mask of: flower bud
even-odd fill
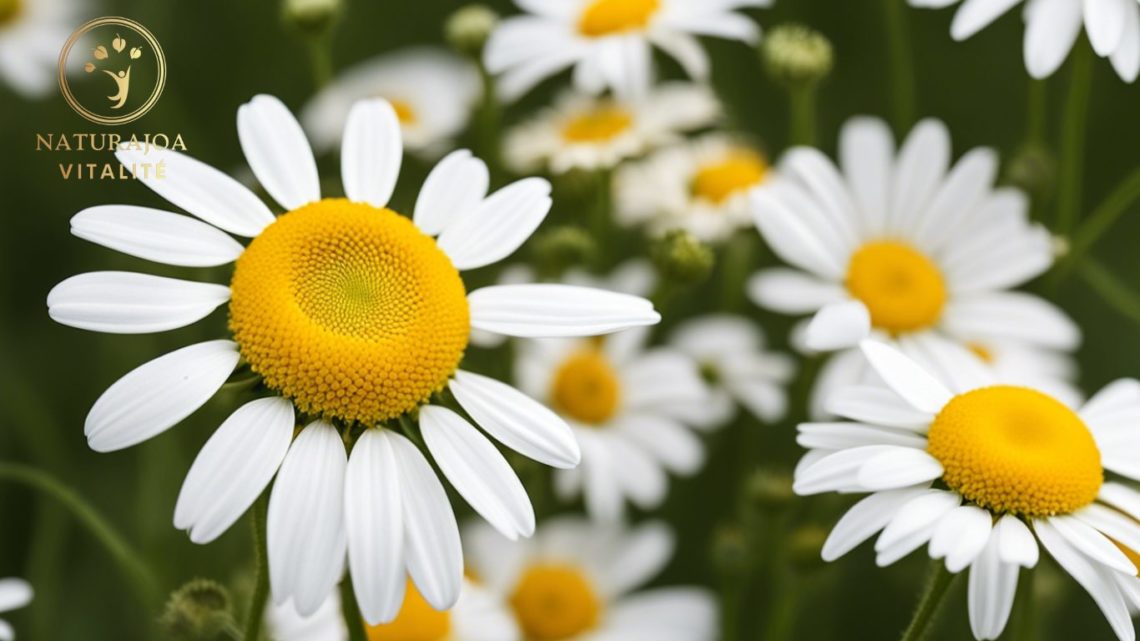
[[[771,512],[782,510],[794,501],[793,482],[792,476],[784,472],[776,472],[769,470],[756,470],[745,480],[745,495],[749,504],[762,511]]]
[[[283,11],[283,16],[286,23],[309,35],[317,35],[327,32],[335,22],[342,7],[342,0],[284,0]]]
[[[170,639],[178,641],[202,641],[216,637],[226,625],[232,621],[229,596],[225,588],[213,581],[196,578],[172,593],[159,620],[160,625]]]
[[[663,279],[680,284],[694,284],[705,280],[712,270],[715,260],[712,250],[689,232],[684,230],[671,230],[652,242],[649,251],[650,257]]]
[[[531,245],[532,254],[535,262],[544,274],[558,274],[570,267],[590,262],[596,257],[598,250],[597,244],[591,235],[583,229],[575,226],[561,226],[549,229],[536,235]]]
[[[94,57],[98,60],[103,60],[108,59],[109,53],[106,47],[101,44],[94,49],[93,53]]]
[[[776,81],[788,87],[802,87],[814,85],[829,74],[833,66],[833,49],[829,40],[818,32],[803,25],[789,24],[775,27],[761,43],[761,52],[768,74]]]
[[[1009,183],[1027,192],[1036,199],[1043,199],[1050,194],[1057,176],[1057,161],[1047,148],[1039,144],[1030,144],[1020,149],[1007,164],[1006,177]]]
[[[121,37],[120,35],[116,34],[116,36],[112,42],[112,47],[116,52],[121,53],[125,49],[126,45],[126,40]]]
[[[454,49],[463,54],[476,58],[480,56],[485,43],[499,22],[499,16],[492,10],[484,5],[478,4],[471,4],[458,9],[447,19],[444,27],[445,39]]]

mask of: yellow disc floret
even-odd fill
[[[610,104],[603,104],[586,112],[574,116],[566,121],[562,129],[562,136],[565,141],[573,143],[601,143],[609,141],[631,128],[633,116],[626,110],[616,105]]]
[[[659,0],[593,0],[584,10],[578,24],[580,33],[587,36],[598,37],[638,30],[645,28],[659,7]]]
[[[763,157],[753,151],[740,149],[733,151],[717,161],[698,168],[692,180],[691,189],[694,196],[719,205],[732,197],[760,184],[767,174],[768,166]]]
[[[389,98],[388,100],[397,116],[399,122],[404,125],[411,125],[416,124],[419,120],[416,110],[410,102],[405,100]]]
[[[469,333],[469,311],[462,279],[446,255],[406,217],[364,204],[332,199],[312,203],[282,216],[260,233],[237,261],[231,287],[230,326],[242,356],[267,385],[293,401],[302,412],[353,421],[372,423],[397,417],[417,407],[445,385],[463,356]]]
[[[437,611],[428,604],[418,591],[413,583],[408,580],[404,601],[395,620],[387,624],[368,626],[367,630],[369,641],[444,641],[449,638],[451,627],[450,613]]]
[[[552,379],[550,395],[554,408],[577,421],[589,424],[601,424],[615,414],[619,405],[621,388],[618,374],[600,349],[589,347],[572,354],[560,364]]]
[[[532,566],[525,571],[510,598],[510,603],[525,637],[529,641],[558,641],[574,638],[594,628],[600,620],[602,603],[589,579],[578,569],[570,565],[545,564]]]
[[[957,395],[941,410],[928,431],[928,450],[944,467],[943,479],[950,488],[976,504],[997,513],[1013,513],[1033,517],[1070,513],[1092,503],[1103,482],[1100,454],[1092,435],[1078,415],[1056,399],[1031,389],[1011,386],[992,386]]]
[[[947,299],[947,288],[938,267],[926,256],[904,243],[891,240],[866,243],[852,255],[847,271],[846,286],[851,295],[863,302],[868,310],[874,327],[896,334],[926,328],[938,321]]]

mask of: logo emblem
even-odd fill
[[[61,51],[59,63],[59,82],[62,94],[70,106],[81,116],[98,124],[113,126],[129,123],[145,115],[158,101],[164,88],[166,77],[166,62],[162,48],[152,33],[136,21],[118,17],[105,17],[93,20],[83,25],[72,34]],[[67,73],[81,67],[84,73]]]

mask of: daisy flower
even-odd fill
[[[2,0],[0,4],[0,78],[19,93],[28,98],[42,97],[56,87],[59,52],[74,27],[79,8],[74,0]]]
[[[1108,58],[1120,77],[1128,83],[1135,81],[1140,70],[1140,0],[1027,0],[1023,12],[1026,28],[1023,50],[1026,67],[1031,76],[1041,79],[1050,76],[1061,66],[1079,36],[1083,24],[1094,50],[1100,57]],[[958,41],[967,39],[1019,4],[1023,0],[964,0],[955,15],[951,28],[951,36]],[[961,0],[909,0],[914,7],[939,8],[956,4]]]
[[[711,314],[686,321],[672,332],[669,344],[694,360],[698,365],[703,377],[710,387],[710,393],[705,412],[715,425],[722,425],[734,419],[737,403],[762,422],[771,424],[785,417],[788,401],[786,387],[794,376],[796,364],[786,355],[765,350],[765,336],[759,327],[744,317],[725,314]]]
[[[140,366],[112,385],[95,403],[84,424],[89,446],[100,452],[119,450],[156,436],[203,406],[237,369],[272,393],[237,409],[205,444],[185,478],[173,522],[199,544],[215,539],[245,511],[276,475],[269,501],[267,531],[271,586],[276,603],[292,599],[300,615],[314,613],[344,573],[345,553],[360,606],[369,623],[388,621],[398,613],[407,573],[428,602],[442,610],[456,603],[463,569],[458,529],[445,490],[422,452],[402,431],[421,440],[460,495],[510,537],[530,535],[534,514],[521,484],[492,442],[458,413],[438,403],[445,390],[485,431],[505,445],[541,462],[572,468],[581,455],[571,431],[557,415],[506,384],[459,368],[471,328],[517,336],[592,336],[660,320],[649,302],[632,296],[562,285],[492,286],[467,293],[461,273],[508,257],[534,231],[551,206],[547,181],[526,178],[487,196],[488,168],[464,150],[452,153],[431,170],[409,219],[387,208],[401,165],[400,127],[395,109],[381,98],[358,103],[348,117],[341,154],[345,198],[321,198],[315,161],[299,123],[278,99],[261,95],[239,109],[238,128],[244,154],[263,187],[288,213],[276,217],[252,192],[221,172],[176,151],[120,149],[116,154],[127,167],[164,162],[165,178],[136,171],[141,182],[202,221],[168,212],[122,205],[91,208],[72,218],[72,233],[124,253],[176,266],[214,266],[236,261],[229,287],[128,272],[95,272],[68,278],[48,293],[49,314],[64,325],[112,333],[149,333],[189,325],[227,304],[229,336],[185,347]],[[225,232],[253,239],[245,247]]]
[[[763,154],[751,147],[722,134],[710,134],[704,137],[660,150],[643,160],[623,166],[616,172],[614,185],[616,221],[626,227],[646,226],[653,234],[675,229],[684,229],[705,242],[723,242],[736,231],[751,224],[752,216],[748,196],[751,190],[773,178],[768,163]]]
[[[656,46],[675,59],[694,80],[706,80],[709,76],[709,60],[696,37],[704,34],[754,44],[761,34],[756,24],[735,10],[745,8],[771,6],[770,0],[550,0],[515,0],[515,4],[528,14],[504,19],[492,33],[484,51],[484,62],[490,73],[501,74],[498,86],[503,97],[509,100],[517,99],[543,80],[573,65],[573,82],[580,91],[597,94],[608,88],[621,95],[646,94],[652,82],[651,46]]]
[[[11,611],[21,608],[30,603],[33,597],[33,589],[26,581],[16,578],[5,578],[0,580],[0,613]],[[7,641],[12,641],[15,637],[14,629],[5,621],[0,620],[0,639]]]
[[[1035,295],[1008,290],[1045,272],[1053,263],[1052,239],[1046,229],[1029,221],[1027,199],[1019,190],[992,187],[998,167],[997,153],[985,148],[972,149],[951,167],[950,135],[941,121],[927,120],[915,126],[897,154],[887,125],[878,119],[854,118],[843,127],[839,147],[841,169],[814,148],[794,148],[780,161],[779,176],[754,191],[751,199],[757,225],[774,253],[795,268],[763,269],[748,282],[749,295],[761,307],[789,314],[814,314],[802,341],[812,350],[827,351],[854,345],[870,331],[880,338],[897,340],[909,353],[945,351],[947,343],[960,349],[1016,341],[1027,349],[1070,352],[1080,343],[1080,330],[1060,309]],[[821,370],[812,401],[817,411],[830,389],[859,381],[867,369],[858,351],[848,349],[832,357]]]
[[[472,108],[482,92],[477,72],[471,63],[443,49],[423,47],[378,56],[360,63],[344,71],[314,97],[302,111],[301,119],[316,151],[323,152],[334,149],[340,142],[347,118],[354,104],[360,100],[376,97],[383,97],[393,106],[399,119],[405,149],[431,155],[443,149],[467,124]]]
[[[598,525],[582,519],[562,517],[542,524],[533,540],[513,544],[488,528],[470,527],[464,533],[473,570],[480,582],[507,602],[522,631],[523,638],[532,641],[588,641],[650,639],[657,641],[712,641],[717,637],[716,608],[712,595],[698,588],[662,588],[636,592],[637,588],[659,574],[672,558],[675,546],[671,530],[656,522],[633,529]]]
[[[623,160],[677,139],[681,133],[711,125],[721,114],[721,107],[712,91],[704,85],[677,82],[659,85],[643,98],[594,97],[576,92],[565,93],[554,107],[510,131],[506,138],[504,151],[509,163],[522,172],[547,167],[551,172],[561,174],[573,169],[593,170],[613,167]]]
[[[893,347],[868,339],[861,349],[886,385],[841,389],[831,400],[831,410],[855,423],[808,423],[800,425],[798,442],[810,450],[795,472],[795,491],[802,495],[833,491],[871,493],[843,516],[823,546],[823,559],[833,561],[881,530],[875,546],[879,566],[890,565],[925,544],[932,559],[944,559],[947,570],[956,573],[969,568],[968,608],[975,639],[997,639],[1009,618],[1020,568],[1036,566],[1040,545],[1093,597],[1120,640],[1135,639],[1129,608],[1140,607],[1140,582],[1134,562],[1140,547],[1140,492],[1105,474],[1140,479],[1140,444],[1135,435],[1140,409],[1140,381],[1123,380],[1110,384],[1077,411],[1048,394],[1026,387],[997,384],[989,372],[964,359],[957,364],[958,383],[967,391],[957,393]]]

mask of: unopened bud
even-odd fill
[[[761,43],[761,52],[768,73],[774,80],[790,87],[800,87],[817,83],[830,73],[834,62],[833,48],[829,40],[819,32],[802,25],[790,24],[775,27]]]
[[[486,6],[479,4],[471,4],[463,7],[454,12],[447,20],[444,27],[445,39],[455,50],[466,55],[477,58],[481,55],[484,45],[499,22],[499,15]]]
[[[817,525],[805,525],[794,530],[788,539],[787,546],[788,560],[793,567],[802,571],[807,571],[823,566],[821,554],[823,546],[829,534],[827,530]]]
[[[687,230],[672,230],[653,241],[649,249],[650,258],[664,280],[682,284],[694,284],[705,280],[712,270],[715,260],[714,252]]]
[[[342,7],[342,0],[284,0],[283,15],[286,22],[303,32],[310,35],[318,35],[327,32],[335,22],[338,17]]]
[[[229,596],[225,588],[213,581],[196,578],[172,593],[159,620],[160,625],[166,632],[168,638],[180,641],[195,641],[213,639],[232,619]]]
[[[745,488],[746,497],[750,504],[763,511],[778,511],[787,506],[795,500],[792,476],[786,473],[767,470],[757,470],[747,478]]]
[[[1057,164],[1056,160],[1046,147],[1038,144],[1030,144],[1020,149],[1007,164],[1006,177],[1009,183],[1027,192],[1037,199],[1041,199],[1049,195],[1055,182],[1057,174]]]

